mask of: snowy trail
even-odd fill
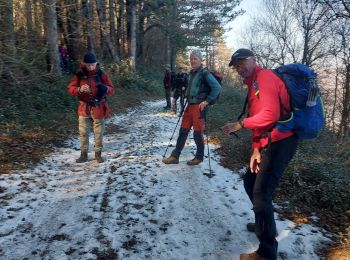
[[[219,158],[211,145],[211,163],[215,176],[208,179],[208,158],[198,166],[187,166],[186,161],[192,158],[195,148],[193,140],[189,139],[178,165],[164,165],[161,160],[178,118],[174,115],[164,112],[160,108],[163,102],[151,102],[111,119],[109,122],[119,129],[118,133],[105,134],[104,163],[98,164],[91,158],[86,164],[76,165],[75,160],[79,154],[79,144],[77,139],[67,141],[66,146],[51,154],[33,169],[0,175],[0,259],[174,259],[201,259],[214,260],[239,259],[240,252],[250,252],[257,248],[258,242],[254,234],[246,232],[245,224],[253,220],[253,215],[239,175],[218,165]],[[292,222],[278,220],[279,259],[321,259],[316,254],[322,244],[327,243],[329,234],[310,225],[296,227]],[[174,145],[177,135],[177,131],[173,141]]]

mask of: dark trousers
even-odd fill
[[[174,95],[173,97],[175,104],[180,96],[180,105],[181,107],[180,112],[184,110],[184,100],[185,98],[184,91],[176,89],[174,93]]]
[[[166,104],[166,108],[169,108],[170,110],[171,106],[171,88],[169,87],[165,87],[165,92]]]
[[[296,136],[292,136],[285,139],[271,143],[271,144],[269,149],[263,149],[262,154],[261,168],[265,170],[257,174],[255,173],[251,173],[249,168],[244,177],[244,187],[253,205],[253,210],[255,214],[255,231],[260,243],[257,253],[261,256],[271,260],[277,259],[277,253],[278,243],[275,238],[277,234],[272,201],[273,194],[279,184],[283,173],[296,151],[298,140]]]

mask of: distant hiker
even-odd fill
[[[197,150],[194,158],[186,163],[189,165],[197,165],[203,161],[204,153],[204,139],[203,135],[205,123],[205,116],[204,114],[209,103],[215,102],[221,90],[221,86],[210,72],[202,66],[202,55],[200,50],[192,50],[190,57],[190,62],[192,69],[190,72],[189,81],[189,87],[187,88],[186,95],[188,104],[184,112],[180,130],[176,145],[176,147],[168,158],[163,159],[163,163],[168,164],[177,164],[179,161],[179,157],[181,152],[184,147],[189,132],[192,126],[194,131],[193,135],[197,148]]]
[[[104,121],[106,117],[108,117],[110,109],[106,101],[106,95],[112,96],[115,92],[115,88],[107,74],[102,70],[97,62],[96,57],[94,53],[90,52],[86,53],[78,71],[73,77],[68,86],[68,92],[73,96],[77,96],[79,100],[78,106],[79,126],[80,142],[81,156],[75,161],[78,163],[86,162],[88,158],[89,138],[90,126],[92,122],[95,141],[94,149],[95,151],[95,158],[98,163],[102,163],[104,161],[101,155],[103,144]]]
[[[240,76],[244,78],[244,82],[248,87],[247,101],[248,103],[248,117],[243,120],[233,123],[226,124],[222,129],[225,134],[229,135],[243,128],[252,129],[252,153],[249,166],[244,176],[244,187],[253,205],[253,209],[255,216],[255,223],[248,223],[246,228],[250,231],[255,232],[260,242],[258,250],[249,254],[241,254],[239,259],[244,260],[254,259],[259,260],[267,259],[272,260],[277,259],[277,253],[278,243],[275,238],[277,234],[272,199],[274,193],[281,179],[283,173],[296,151],[298,142],[297,136],[291,131],[282,132],[274,127],[275,123],[284,115],[290,111],[290,98],[283,81],[270,70],[266,70],[257,65],[255,55],[251,50],[245,49],[238,49],[232,56],[229,65],[233,67]]]
[[[69,70],[68,51],[65,45],[64,44],[60,44],[59,48],[60,60],[60,65],[63,73],[64,72],[68,73],[70,72]]]
[[[178,72],[176,75],[174,82],[174,84],[172,87],[173,96],[172,105],[172,109],[175,114],[177,111],[177,101],[180,96],[180,111],[183,111],[184,107],[184,105],[185,93],[188,86],[188,77],[187,73],[185,73],[182,67],[179,67]]]
[[[170,109],[171,107],[171,74],[170,65],[167,64],[165,67],[163,82],[163,84],[165,91],[166,107],[165,105],[164,109]]]

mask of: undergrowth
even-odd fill
[[[8,172],[12,170],[28,167],[31,163],[36,163],[54,146],[58,146],[69,137],[77,134],[78,130],[77,115],[77,97],[71,97],[67,91],[67,86],[73,75],[68,75],[60,78],[54,78],[46,76],[39,76],[31,81],[30,84],[8,85],[1,87],[2,97],[0,100],[0,174]],[[112,114],[119,113],[129,107],[137,105],[146,100],[160,98],[163,93],[161,84],[162,82],[162,74],[151,69],[147,68],[140,69],[138,73],[130,69],[123,61],[120,65],[112,65],[104,66],[104,70],[109,74],[116,88],[116,93],[113,97],[108,97],[108,102],[111,108]]]

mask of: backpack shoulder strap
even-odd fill
[[[206,76],[210,73],[207,67],[205,67],[201,69],[200,72],[200,76],[201,84],[207,84],[206,77]]]
[[[102,83],[103,83],[102,78],[102,77],[105,73],[103,69],[98,65],[97,65],[96,69],[96,73],[95,78],[97,82]]]
[[[249,89],[248,92],[246,96],[242,111],[240,115],[238,116],[237,120],[239,121],[243,116],[246,112],[246,110],[248,103]],[[259,97],[259,86],[257,80],[258,79],[256,79],[253,84],[254,90],[255,95],[258,97]]]
[[[241,114],[238,116],[237,121],[240,121],[243,116],[246,112],[246,108],[248,103],[248,97],[249,93],[247,93],[243,107]]]

